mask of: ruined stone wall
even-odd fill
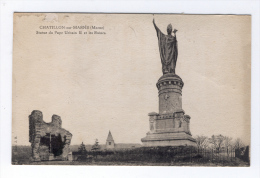
[[[49,146],[49,150],[53,155],[53,150],[60,148],[61,149],[60,153],[56,153],[56,155],[60,155],[63,160],[66,160],[69,152],[69,148],[71,141],[72,138],[72,134],[68,131],[62,128],[61,129],[62,123],[62,121],[60,117],[61,116],[55,115],[52,116],[52,122],[48,123],[44,122],[43,119],[43,115],[41,111],[35,110],[34,109],[29,117],[29,142],[31,143],[32,151],[32,157],[34,161],[39,161],[41,160],[39,151],[41,145]],[[57,145],[57,140],[61,140],[60,141],[59,145]],[[49,139],[50,141],[47,140]]]

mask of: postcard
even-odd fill
[[[12,130],[12,165],[75,165],[178,166],[224,166],[245,167],[250,166],[251,84],[251,15],[196,15],[174,14],[117,14],[95,13],[14,13],[13,42]]]

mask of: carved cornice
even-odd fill
[[[158,116],[159,114],[155,112],[152,112],[148,113],[148,116]]]
[[[190,122],[191,117],[188,115],[184,115],[184,119],[187,123],[191,123]]]
[[[179,87],[181,88],[179,89],[182,89],[184,85],[185,84],[181,81],[174,81],[170,80],[167,80],[163,81],[158,81],[156,85],[159,91],[162,87],[166,86],[170,86],[173,85]]]
[[[168,74],[166,74],[161,77],[160,78],[157,83],[156,85],[159,90],[162,86],[172,85],[175,85],[181,88],[181,90],[184,85],[183,81],[182,80],[178,75],[171,73]]]

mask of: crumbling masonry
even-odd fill
[[[58,158],[63,160],[67,160],[67,156],[70,151],[69,147],[71,142],[72,136],[72,134],[68,131],[62,128],[61,129],[62,123],[62,121],[60,117],[61,116],[55,115],[52,116],[52,122],[48,123],[44,122],[43,119],[43,115],[41,111],[35,110],[34,109],[29,117],[29,142],[31,143],[32,151],[32,157],[33,161],[40,161],[43,159],[40,155],[40,147],[42,146],[49,147],[44,152],[45,155],[52,155],[53,159]]]

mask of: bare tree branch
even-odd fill
[[[221,148],[224,144],[224,139],[225,137],[220,134],[221,135],[214,136],[216,135],[212,135],[212,136],[209,140],[209,142],[213,145],[213,149],[214,148],[219,152]]]
[[[245,146],[241,139],[239,138],[237,138],[234,143],[234,147],[237,149],[238,149]]]
[[[198,149],[205,148],[207,147],[208,143],[207,141],[208,137],[204,136],[197,136],[195,137],[198,148]]]

